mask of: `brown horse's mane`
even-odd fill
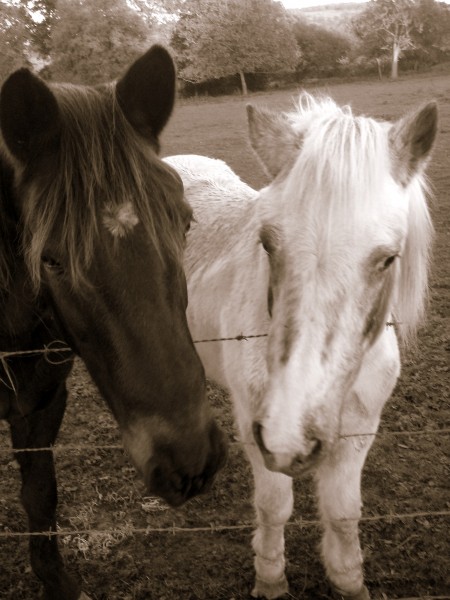
[[[0,295],[8,289],[13,269],[13,264],[20,246],[16,238],[17,234],[15,223],[16,223],[15,209],[13,200],[14,196],[13,186],[14,174],[13,169],[0,151]]]
[[[17,192],[23,205],[23,252],[33,281],[38,287],[41,275],[41,258],[49,242],[67,258],[69,272],[74,286],[83,283],[86,267],[93,259],[94,243],[102,226],[102,214],[105,207],[113,208],[129,201],[161,257],[175,256],[179,259],[183,242],[184,218],[181,208],[183,190],[178,174],[159,159],[150,143],[140,137],[126,119],[117,101],[113,84],[91,87],[56,84],[51,86],[59,104],[61,125],[57,152],[19,171]],[[0,257],[0,272],[3,265]]]

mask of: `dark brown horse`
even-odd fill
[[[175,72],[172,60],[163,48],[156,46],[135,62],[118,83],[91,87],[48,85],[24,68],[12,74],[2,86],[0,101],[0,350],[4,352],[43,349],[61,340],[82,358],[118,422],[125,445],[149,490],[176,506],[208,488],[225,458],[225,442],[210,414],[206,400],[203,368],[193,345],[186,321],[187,292],[182,263],[185,233],[191,220],[191,209],[183,199],[183,186],[177,174],[157,157],[159,135],[172,112],[175,92]],[[0,417],[9,421],[13,445],[22,475],[22,501],[28,515],[30,532],[56,531],[57,493],[52,451],[20,452],[23,448],[45,448],[54,444],[66,406],[66,379],[71,369],[71,356],[39,354],[10,356],[0,369]],[[45,600],[76,600],[84,596],[78,583],[66,573],[58,549],[56,536],[30,536],[31,564],[43,584]]]

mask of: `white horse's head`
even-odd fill
[[[269,379],[254,427],[254,434],[269,468],[295,475],[315,465],[332,446],[339,435],[343,401],[357,377],[365,352],[374,346],[393,313],[401,336],[406,339],[413,333],[423,313],[427,286],[428,259],[432,228],[426,203],[423,171],[433,145],[437,127],[437,107],[431,103],[393,124],[353,115],[349,107],[340,108],[330,100],[317,100],[303,94],[295,114],[276,114],[248,106],[251,144],[273,182],[261,192],[259,208],[261,217],[260,240],[267,253],[270,267],[268,310],[271,316],[267,359]]]

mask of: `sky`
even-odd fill
[[[341,4],[351,2],[365,2],[369,0],[280,0],[283,5],[288,9],[295,8],[304,8],[314,6],[318,6],[330,4]]]
[[[288,9],[293,8],[303,8],[315,6],[319,6],[329,4],[341,4],[351,2],[366,2],[369,0],[280,0],[283,5]],[[449,4],[450,0],[442,0]]]

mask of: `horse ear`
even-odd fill
[[[176,82],[176,72],[174,62],[166,49],[159,45],[155,45],[134,63],[117,83],[116,92],[118,101],[127,119],[134,128],[145,137],[152,137],[157,140],[160,133],[166,124],[172,112],[175,100]]]
[[[402,118],[393,125],[389,133],[389,141],[394,160],[394,176],[402,185],[406,186],[417,172],[424,168],[429,157],[436,137],[438,118],[437,104],[433,101],[413,113]]]
[[[249,104],[247,110],[250,140],[251,145],[258,157],[267,173],[271,178],[275,178],[283,168],[291,164],[297,154],[301,144],[301,138],[299,134],[295,133],[284,114],[276,114],[264,109],[257,108]]]
[[[55,97],[49,87],[40,79],[24,68],[16,71],[6,80],[2,87],[0,95],[0,125],[5,143],[12,155],[24,163],[34,156],[50,150],[55,145],[60,129],[59,108]]]

